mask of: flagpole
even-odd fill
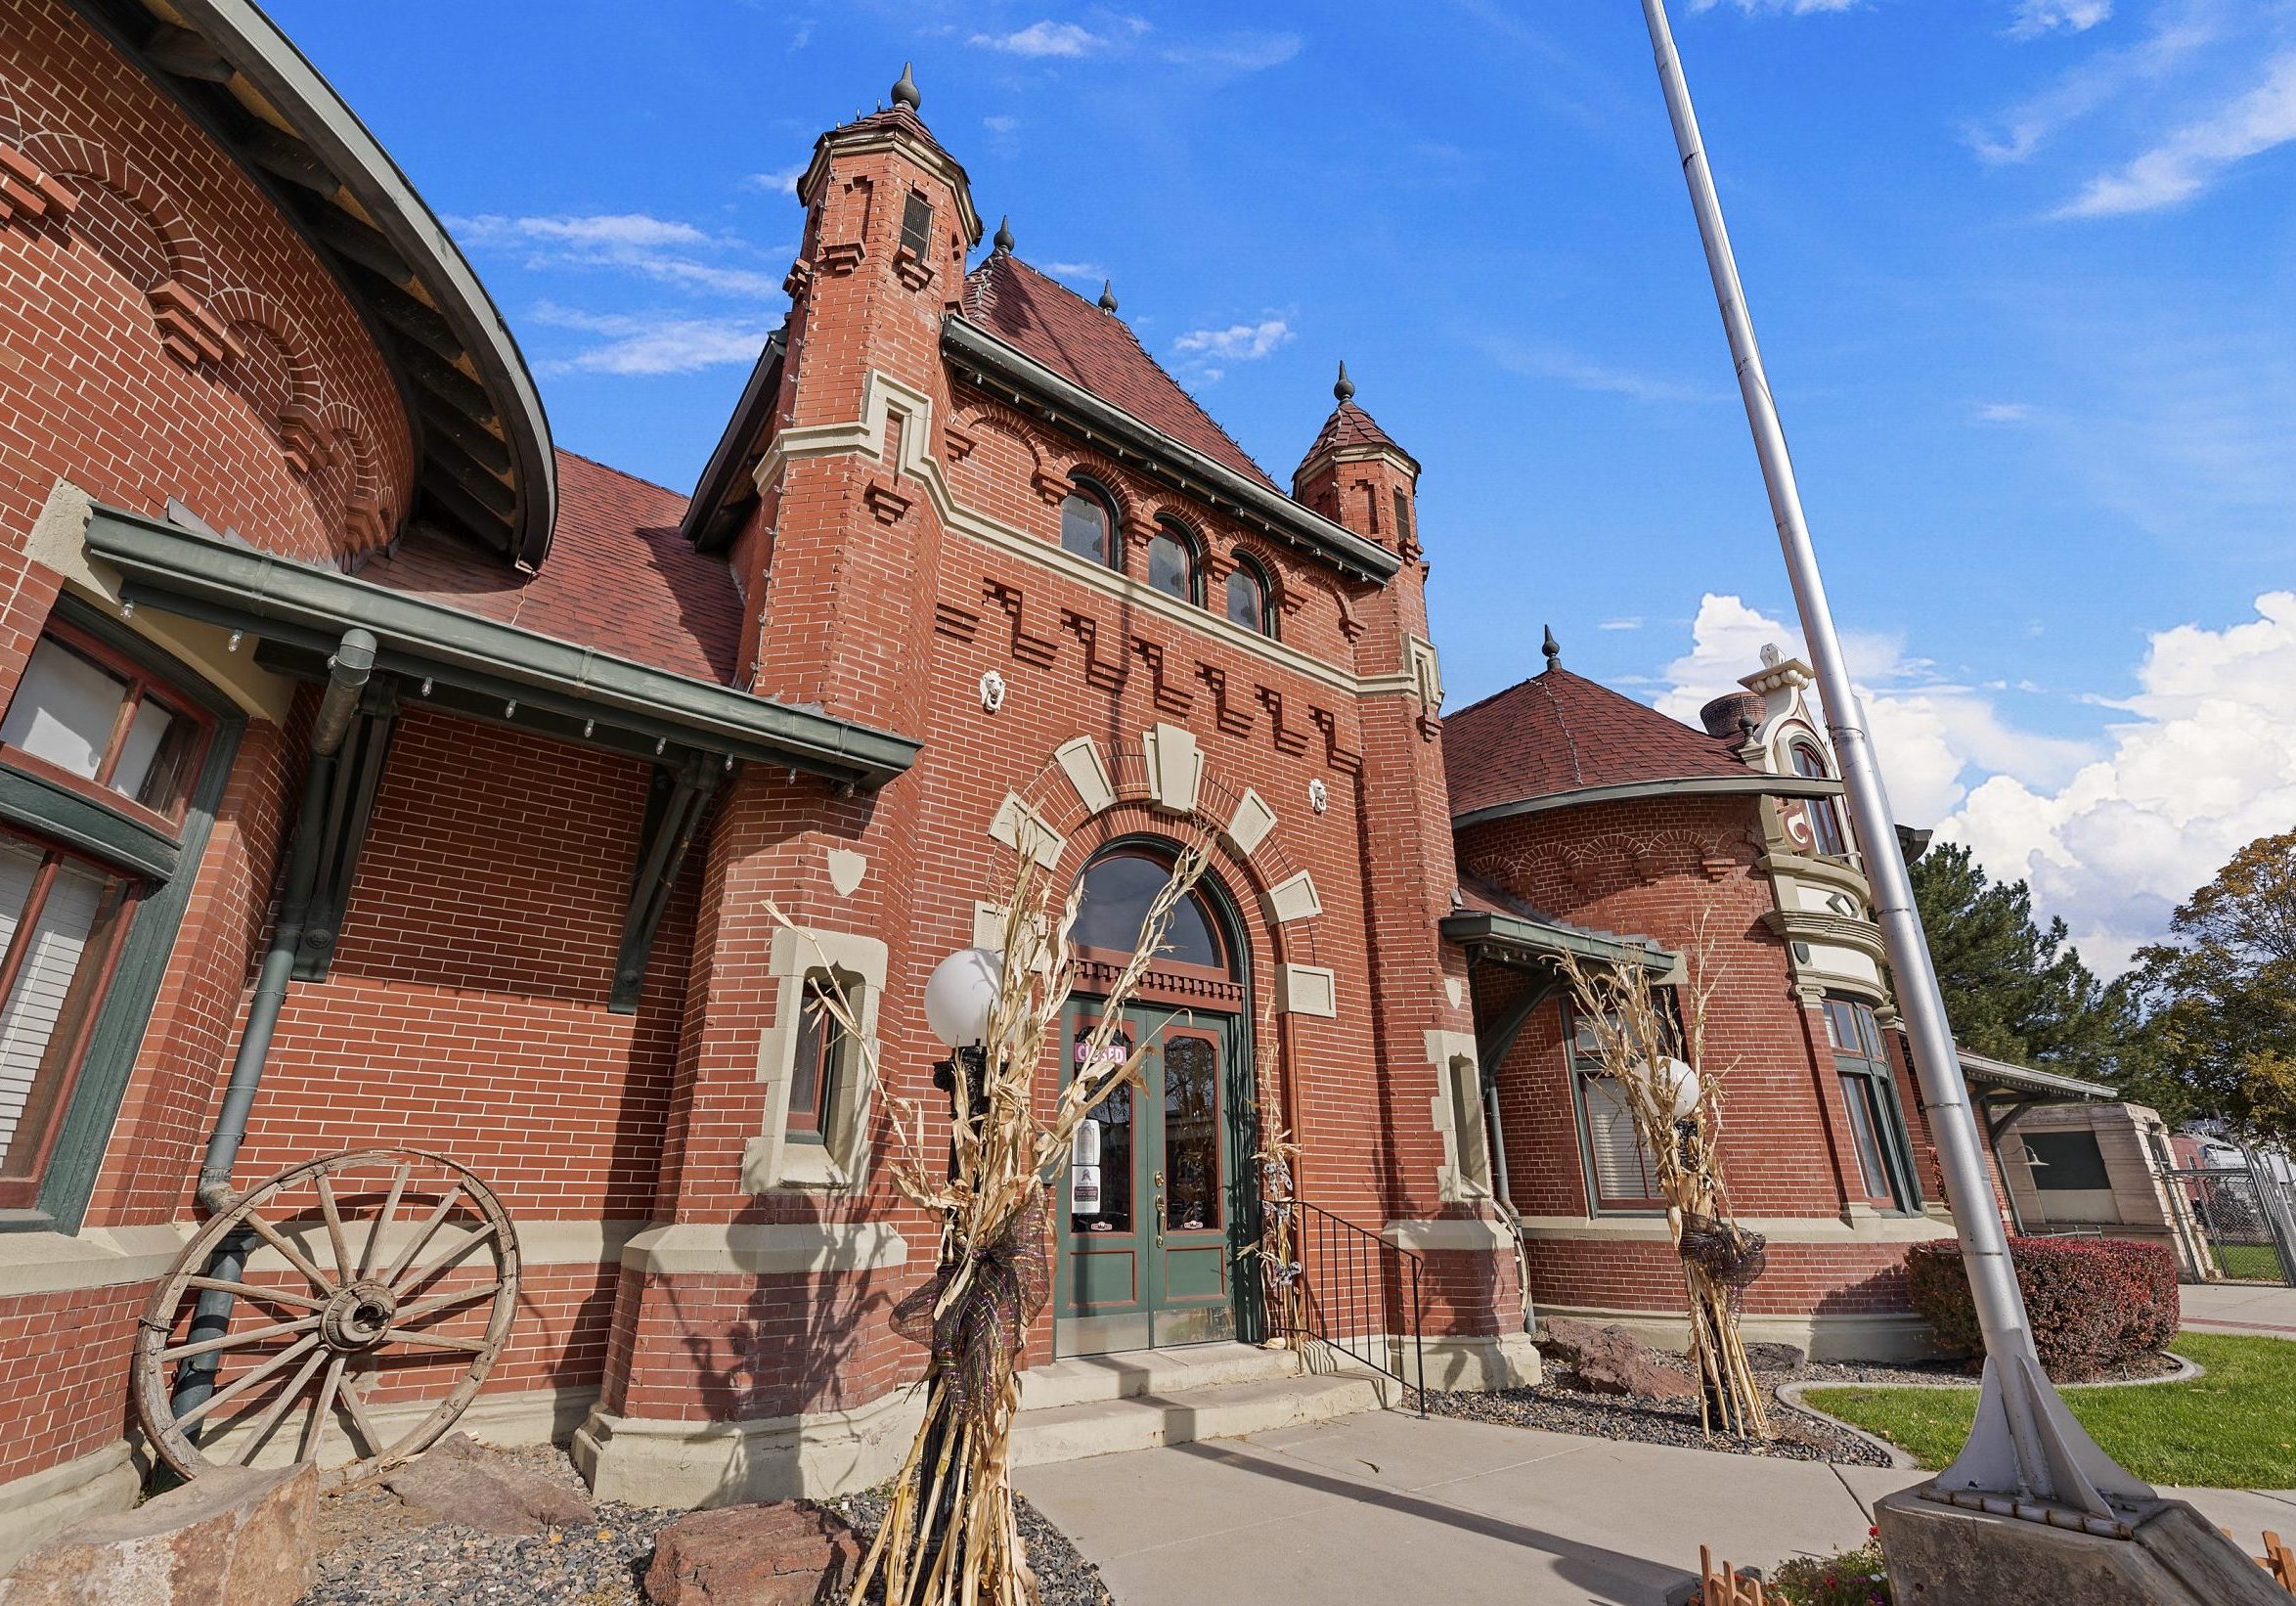
[[[1815,555],[1779,412],[1768,380],[1663,0],[1642,0],[1662,88],[1848,800],[1986,1346],[1977,1422],[1958,1459],[1925,1491],[1937,1498],[2006,1514],[2051,1519],[2100,1533],[2127,1535],[2132,1513],[2158,1500],[2155,1491],[2108,1458],[2072,1417],[2040,1367],[1946,1012],[1870,735],[1847,670]]]

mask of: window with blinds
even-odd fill
[[[0,1204],[28,1202],[9,1197],[38,1177],[72,1082],[129,901],[132,883],[119,874],[8,833],[0,836],[0,1184],[19,1183],[17,1188],[0,1187]]]
[[[1596,1209],[1660,1209],[1654,1157],[1641,1138],[1623,1090],[1602,1068],[1593,1026],[1566,1006],[1566,1026],[1578,1096],[1582,1138]]]

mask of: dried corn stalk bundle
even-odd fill
[[[1263,1212],[1261,1236],[1249,1252],[1259,1260],[1268,1316],[1269,1347],[1298,1348],[1303,1341],[1303,1269],[1298,1252],[1297,1163],[1301,1147],[1293,1141],[1284,1114],[1275,1025],[1271,1011],[1262,1015],[1257,1039],[1256,1100],[1260,1146],[1253,1158],[1260,1173]]]
[[[1744,1350],[1738,1317],[1738,1294],[1764,1269],[1764,1240],[1730,1218],[1721,1158],[1723,1071],[1709,1065],[1704,1057],[1705,1015],[1716,982],[1702,919],[1672,1006],[1639,962],[1595,970],[1567,956],[1564,961],[1575,1012],[1591,1036],[1596,1056],[1619,1092],[1650,1160],[1684,1273],[1689,1300],[1691,1363],[1701,1384],[1701,1419],[1706,1431],[1768,1439],[1772,1433],[1762,1394]]]
[[[1154,1034],[1132,1048],[1120,1036],[1122,1011],[1165,943],[1173,911],[1203,875],[1208,860],[1201,845],[1182,849],[1166,885],[1149,906],[1133,956],[1115,981],[1076,1060],[1080,1069],[1045,1119],[1038,1113],[1037,1080],[1040,1067],[1061,1063],[1056,1051],[1074,976],[1069,937],[1080,911],[1081,884],[1050,920],[1050,890],[1033,854],[1018,852],[1004,902],[1000,976],[981,1049],[955,1056],[958,1085],[949,1157],[928,1146],[926,1113],[915,1100],[889,1096],[896,1141],[890,1176],[903,1194],[943,1221],[938,1270],[893,1314],[896,1330],[927,1347],[924,1419],[893,1485],[891,1505],[852,1588],[857,1606],[881,1580],[887,1606],[1030,1606],[1038,1596],[1016,1524],[1009,1475],[1009,1437],[1020,1395],[1018,1371],[1029,1324],[1045,1305],[1051,1281],[1046,1242],[1049,1176],[1065,1163],[1080,1123],[1137,1075]],[[821,1004],[866,1052],[874,1052],[834,985]]]

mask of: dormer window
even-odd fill
[[[1148,581],[1153,588],[1183,602],[1197,602],[1201,601],[1194,542],[1186,530],[1173,521],[1166,520],[1159,527],[1148,549]]]
[[[1226,580],[1225,609],[1228,620],[1239,627],[1272,638],[1277,635],[1271,588],[1264,570],[1252,558],[1243,557]]]
[[[1837,798],[1831,796],[1807,798],[1806,805],[1812,827],[1814,851],[1821,857],[1842,859],[1849,858],[1848,838]],[[1823,754],[1809,740],[1796,740],[1790,744],[1789,753],[1796,774],[1806,779],[1828,781],[1834,779]]]
[[[1114,568],[1123,567],[1115,537],[1116,521],[1112,500],[1096,485],[1080,479],[1061,507],[1061,546],[1074,556]]]
[[[911,190],[905,197],[901,229],[901,249],[921,260],[929,259],[933,220],[933,208],[928,199],[920,193]]]

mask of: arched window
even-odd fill
[[[1167,520],[1161,523],[1148,548],[1148,581],[1152,587],[1181,601],[1195,602],[1200,601],[1194,541],[1184,528],[1173,521]]]
[[[1150,906],[1168,883],[1171,870],[1170,858],[1145,845],[1120,847],[1100,858],[1085,870],[1078,917],[1070,937],[1075,946],[1091,958],[1120,963],[1133,952]],[[1218,921],[1201,890],[1192,890],[1173,911],[1164,947],[1155,968],[1210,972],[1226,979],[1234,975],[1234,961]]]
[[[1074,491],[1061,504],[1061,546],[1072,555],[1112,567],[1122,567],[1113,504],[1104,491],[1089,481],[1079,480]]]
[[[1821,857],[1848,858],[1848,843],[1837,797],[1825,796],[1806,799],[1806,804],[1812,825],[1815,850]],[[1833,780],[1824,756],[1812,742],[1796,739],[1789,749],[1795,772],[1806,780]]]
[[[1276,635],[1271,587],[1264,572],[1255,560],[1244,557],[1228,577],[1226,584],[1226,615],[1230,622],[1254,632],[1271,637]]]

